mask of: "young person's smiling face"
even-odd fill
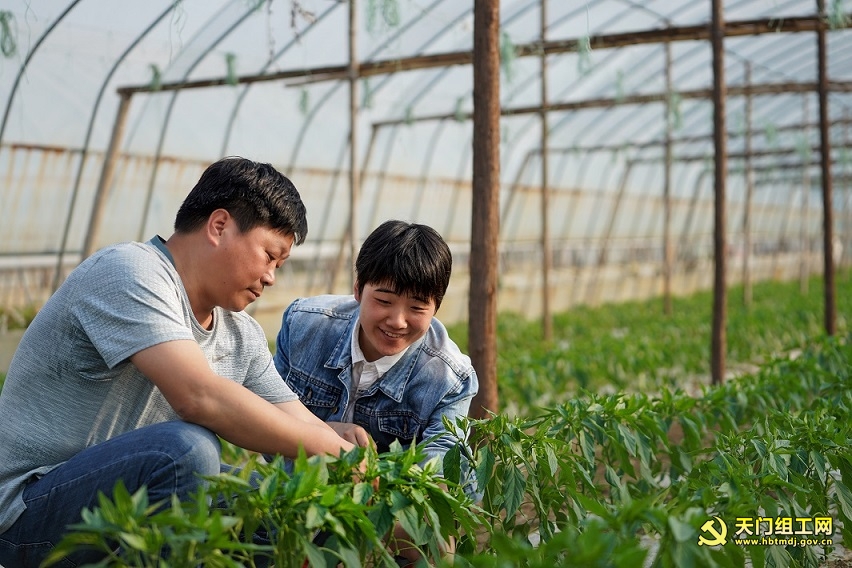
[[[391,286],[383,284],[366,284],[361,292],[355,284],[355,298],[360,304],[360,326],[358,338],[361,349],[367,361],[374,361],[382,357],[400,353],[425,335],[436,312],[436,306],[433,299],[419,298],[396,294]]]

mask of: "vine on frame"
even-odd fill
[[[310,106],[310,98],[309,91],[303,87],[300,92],[299,105],[299,110],[302,116],[307,116]]]
[[[465,116],[464,107],[465,97],[457,97],[454,113],[454,119],[458,122],[465,122]]]
[[[501,30],[500,33],[499,50],[500,54],[500,66],[508,82],[511,83],[514,76],[514,62],[517,56],[516,46],[509,35],[505,30]]]
[[[581,76],[585,76],[590,72],[592,67],[591,56],[591,50],[590,37],[586,35],[578,39],[578,72]]]
[[[401,20],[398,0],[369,0],[367,6],[367,31],[372,34],[379,31],[379,25],[380,19],[385,29],[390,29],[398,27]]]
[[[374,93],[370,85],[369,78],[362,78],[362,100],[361,107],[365,109],[369,109],[373,108],[373,97]]]
[[[238,82],[236,68],[236,61],[237,57],[233,52],[229,52],[225,54],[225,58],[227,74],[227,83],[232,86],[236,86]]]
[[[832,2],[828,12],[828,21],[830,28],[834,30],[837,29],[847,28],[851,22],[844,11],[844,0],[832,0]]]
[[[2,10],[0,13],[0,52],[4,57],[9,58],[13,56],[17,53],[17,41],[15,36],[14,25],[15,21],[14,16],[11,11]]]
[[[669,106],[670,118],[672,122],[672,126],[673,130],[679,130],[683,125],[683,119],[681,106],[682,98],[677,92],[671,92],[669,98]]]
[[[152,76],[150,84],[150,88],[154,91],[160,90],[162,83],[162,73],[159,67],[155,64],[150,64],[149,66],[152,72]]]

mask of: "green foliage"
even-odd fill
[[[25,329],[32,321],[38,312],[38,307],[34,304],[30,304],[20,308],[4,308],[0,307],[0,330],[4,327],[8,329]]]
[[[673,298],[673,316],[664,316],[660,299],[605,305],[597,307],[580,306],[553,318],[554,338],[550,343],[543,342],[540,323],[512,314],[501,314],[497,324],[499,393],[503,413],[528,414],[538,407],[549,407],[571,398],[585,390],[656,392],[665,389],[683,388],[694,391],[709,383],[712,309],[711,292],[700,292],[691,296]],[[823,302],[821,280],[814,279],[803,296],[796,282],[763,282],[754,286],[752,305],[744,306],[741,287],[730,288],[728,295],[727,365],[734,373],[753,372],[755,366],[796,349],[810,339],[823,334],[822,319]],[[847,272],[836,279],[837,323],[840,334],[848,331],[852,307],[852,280]],[[450,328],[451,335],[465,349],[467,344],[466,329],[456,326]]]
[[[48,558],[46,565],[53,565],[76,549],[94,549],[105,553],[104,566],[141,567],[249,566],[273,564],[278,567],[301,567],[306,560],[312,566],[334,565],[359,566],[365,561],[375,566],[397,566],[386,544],[394,524],[399,524],[411,538],[406,544],[420,548],[425,557],[439,558],[441,546],[461,528],[471,534],[482,522],[482,514],[458,485],[442,486],[434,464],[417,465],[425,457],[415,446],[403,451],[398,445],[380,458],[373,451],[357,449],[336,459],[299,457],[294,461],[292,473],[285,472],[280,458],[268,465],[251,456],[235,474],[223,474],[208,479],[209,485],[189,502],[149,503],[144,487],[132,495],[119,483],[110,497],[99,495],[99,507],[83,511],[83,521],[74,527]],[[365,453],[367,466],[364,474],[358,470]],[[313,538],[319,533],[328,536],[321,544]],[[252,535],[268,535],[268,542]]]
[[[487,539],[479,538],[480,548],[462,553],[475,566],[538,566],[555,560],[549,553],[555,546],[564,557],[593,559],[587,565],[622,565],[622,555],[638,563],[654,547],[653,566],[743,566],[747,560],[754,566],[817,566],[829,551],[815,546],[743,546],[733,541],[733,532],[725,546],[703,547],[698,539],[703,523],[716,516],[727,520],[733,530],[735,519],[748,517],[799,518],[828,515],[841,523],[845,541],[852,512],[852,450],[852,394],[849,390],[852,349],[847,338],[818,340],[796,358],[782,357],[767,364],[759,373],[707,389],[698,397],[677,391],[665,391],[658,397],[642,394],[588,394],[551,409],[534,418],[512,420],[500,415],[484,421],[473,421],[474,468],[483,494],[482,506],[491,516]],[[592,541],[562,540],[563,535],[583,534],[591,529],[605,536]],[[535,549],[530,543],[533,533],[543,544]],[[595,555],[593,544],[604,546]]]
[[[242,466],[236,474],[211,477],[207,491],[186,503],[149,504],[143,490],[132,495],[120,487],[85,516],[52,555],[51,562],[79,547],[94,547],[108,554],[104,566],[302,566],[395,566],[388,546],[394,525],[401,526],[431,564],[450,566],[440,555],[445,542],[456,541],[453,566],[494,567],[606,566],[809,567],[825,564],[833,546],[742,545],[735,524],[739,518],[832,518],[836,540],[852,540],[852,345],[847,324],[851,298],[848,277],[837,281],[840,336],[826,338],[820,328],[819,285],[803,297],[794,285],[772,283],[754,287],[754,303],[746,310],[732,290],[728,333],[730,362],[760,364],[717,387],[705,386],[710,295],[675,300],[675,315],[666,319],[656,302],[577,309],[556,319],[557,341],[542,346],[536,325],[511,316],[499,319],[501,395],[513,409],[482,420],[464,419],[447,427],[458,443],[445,457],[441,474],[434,463],[423,465],[421,449],[395,447],[385,455],[359,449],[336,458],[298,458],[289,474],[279,461],[261,464],[256,456],[225,443],[222,459]],[[724,544],[705,546],[700,540],[707,522],[719,518],[731,529]],[[469,474],[476,480],[477,500],[468,496],[460,485]],[[257,530],[273,536],[271,544],[251,541]],[[464,346],[464,330],[454,329],[453,336]],[[598,388],[610,380],[617,388]]]

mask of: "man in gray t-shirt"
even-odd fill
[[[230,157],[210,165],[177,212],[174,233],[167,241],[157,236],[146,243],[125,243],[105,248],[80,264],[40,311],[24,335],[12,361],[0,398],[0,566],[36,566],[63,535],[66,525],[80,521],[80,509],[97,505],[97,492],[109,493],[120,478],[131,492],[146,485],[152,502],[177,494],[185,498],[199,486],[199,475],[214,475],[221,469],[217,435],[245,449],[294,457],[301,445],[308,454],[334,454],[354,447],[307,410],[276,373],[262,328],[242,311],[275,281],[275,272],[307,235],[305,208],[293,183],[269,165]],[[81,554],[74,563],[98,560]]]

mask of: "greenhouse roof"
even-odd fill
[[[117,141],[124,154],[149,158],[151,185],[156,183],[158,165],[170,160],[212,161],[223,155],[243,155],[291,170],[342,172],[349,169],[350,71],[357,67],[357,150],[359,171],[427,180],[471,180],[472,94],[473,3],[454,0],[358,0],[350,49],[350,2],[330,0],[149,0],[145,2],[10,0],[0,14],[0,100],[3,104],[0,147],[73,150],[77,184],[95,186],[100,168],[86,165],[87,154],[105,155],[125,97],[127,114]],[[551,187],[614,190],[630,172],[626,192],[657,192],[662,183],[666,138],[671,140],[673,190],[687,196],[702,175],[713,170],[711,3],[691,0],[501,0],[501,177],[505,186],[541,183],[542,109],[547,110],[547,152],[553,159],[549,172]],[[829,111],[835,172],[849,169],[849,125],[852,120],[852,1],[827,0],[824,19],[813,0],[730,0],[724,4],[728,145],[733,193],[745,186],[736,176],[748,148],[759,183],[774,185],[779,179],[819,177],[817,27],[827,21]],[[4,239],[9,252],[57,250],[56,232],[49,239]],[[75,202],[68,187],[60,197],[47,195],[30,207],[70,202],[75,225],[84,226],[88,206]],[[169,216],[173,208],[154,199],[152,215]],[[77,228],[63,248],[78,249],[83,229]],[[115,228],[106,241],[136,236]],[[402,216],[412,208],[411,199],[400,207]],[[332,183],[346,186],[342,173]]]
[[[225,154],[243,154],[293,166],[341,168],[341,148],[348,144],[349,3],[330,0],[147,1],[143,2],[12,0],[4,11],[1,89],[5,109],[1,142],[52,146],[106,148],[122,88],[136,88],[124,146],[128,152],[209,159]],[[709,36],[710,3],[674,0],[600,0],[586,2],[546,1],[547,103],[551,109],[550,146],[555,149],[651,147],[665,138],[665,100],[673,99],[675,137],[690,140],[689,155],[711,154],[712,108],[707,96],[713,82]],[[372,165],[401,173],[427,168],[432,175],[456,176],[470,148],[472,3],[453,0],[363,0],[357,3],[356,58],[361,68],[359,132],[367,151],[371,127],[380,130]],[[742,93],[751,84],[754,94],[753,126],[778,133],[763,137],[769,145],[791,127],[801,136],[818,115],[815,95],[817,43],[813,32],[817,18],[814,0],[741,0],[726,2],[724,16],[730,32],[725,44],[726,77],[730,97],[728,123],[733,135],[744,129]],[[541,0],[502,0],[502,40],[503,173],[512,180],[525,156],[539,144]],[[852,72],[852,31],[837,29],[828,34],[832,120],[849,119]],[[849,2],[828,1],[829,20],[835,28],[845,27]],[[197,86],[177,93],[155,88],[184,83]],[[670,61],[670,90],[667,86],[667,57]],[[240,77],[256,80],[238,85]]]

